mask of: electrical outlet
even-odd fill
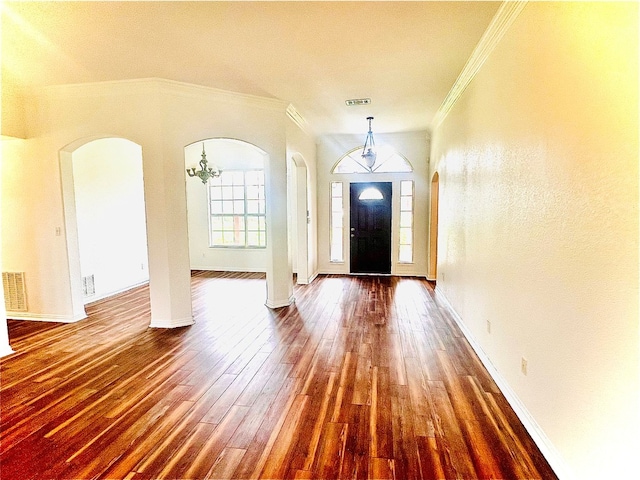
[[[528,371],[528,362],[526,358],[522,356],[521,361],[521,373],[526,376]]]
[[[489,320],[487,320],[487,333],[491,334],[491,321]]]

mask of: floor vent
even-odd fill
[[[95,285],[94,276],[92,273],[91,275],[84,277],[82,277],[83,289],[83,296],[86,297],[91,296],[95,294]]]
[[[22,312],[26,312],[27,310],[26,294],[24,276],[24,272],[3,272],[2,276],[6,309],[7,311]]]

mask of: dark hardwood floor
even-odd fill
[[[432,286],[426,280],[391,277],[319,276],[311,285],[295,287],[296,304],[273,311],[265,307],[265,281],[260,275],[195,272],[192,278],[195,326],[169,330],[148,328],[150,316],[147,286],[87,306],[88,319],[72,324],[9,321],[10,342],[16,353],[0,360],[1,378],[0,478],[9,480],[107,478],[112,479],[296,478],[305,479],[552,479],[556,477],[446,311],[435,302]]]

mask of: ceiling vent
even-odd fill
[[[361,99],[350,99],[345,101],[346,105],[349,106],[364,105],[368,105],[372,102],[370,98],[363,98]]]

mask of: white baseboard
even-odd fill
[[[435,292],[437,298],[447,309],[498,387],[549,464],[560,480],[575,480],[574,476],[569,469],[558,451],[520,399],[494,365],[488,356],[474,338],[462,319],[455,310],[442,290],[436,286]]]
[[[285,307],[290,306],[293,302],[294,304],[294,296],[292,295],[286,300],[277,300],[271,301],[267,299],[268,300],[264,303],[268,308],[273,309]]]
[[[201,266],[193,265],[189,268],[193,271],[195,270],[202,271],[229,272],[248,273],[266,273],[265,269],[245,267],[243,268],[216,267],[209,266]]]
[[[149,284],[149,280],[146,280],[139,283],[122,288],[114,291],[103,293],[98,294],[87,297],[84,298],[84,304],[87,305],[101,300],[109,297],[114,296],[139,287],[145,285]]]
[[[180,319],[152,319],[149,326],[151,328],[177,328],[181,327],[190,326],[195,323],[193,317],[187,317]]]
[[[0,358],[6,356],[13,354],[14,352],[9,345],[7,345],[0,348]]]
[[[7,318],[15,320],[37,321],[46,322],[69,323],[74,323],[87,318],[87,314],[79,314],[75,316],[44,314],[35,314],[27,312],[23,313],[19,312],[7,312]]]

